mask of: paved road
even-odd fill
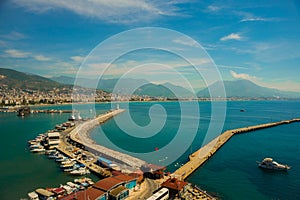
[[[146,199],[151,196],[156,189],[158,189],[159,186],[157,182],[153,180],[146,178],[144,181],[143,191],[137,196],[129,199],[132,200],[142,200]]]

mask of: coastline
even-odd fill
[[[24,106],[35,107],[59,106],[77,104],[81,104],[85,105],[92,104],[99,104],[120,103],[132,103],[136,103],[157,102],[206,102],[212,101],[215,102],[221,101],[221,102],[225,101],[232,102],[241,102],[245,101],[246,102],[251,101],[255,102],[256,101],[300,101],[300,98],[212,98],[214,99],[208,98],[200,98],[198,99],[186,99],[162,100],[158,100],[134,101],[126,101],[128,100],[120,101],[115,101],[95,102],[78,102],[72,103],[74,102],[55,104],[39,104],[19,105],[12,106],[6,105],[8,106],[3,105],[0,107],[0,111],[5,108],[13,110],[14,109],[19,108]]]

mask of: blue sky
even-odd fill
[[[186,0],[161,1],[157,0],[150,1],[141,0],[76,0],[9,0],[0,2],[0,67],[9,68],[50,77],[62,75],[75,76],[84,58],[100,43],[114,35],[131,29],[145,27],[159,27],[174,30],[187,36],[172,38],[173,44],[182,45],[169,47],[186,52],[199,44],[205,49],[220,71],[222,79],[226,80],[241,79],[248,79],[260,85],[275,88],[293,91],[300,91],[300,4],[298,0],[266,1],[208,1]],[[168,52],[146,50],[141,52],[132,52],[118,59],[114,64],[118,70],[111,70],[106,77],[114,77],[122,66],[126,68],[141,65],[145,66],[132,76],[152,79],[151,74],[154,82],[159,83],[165,81],[176,83],[176,76],[169,75],[170,70],[164,70],[149,65],[149,63],[157,63],[161,65],[173,67],[181,73],[185,74],[195,88],[204,87],[203,80],[196,81],[195,73],[173,55]],[[115,43],[104,51],[108,57],[114,53],[115,49],[120,47],[120,43]],[[207,57],[196,56],[192,58],[201,64],[205,63]],[[103,59],[94,66],[101,68]],[[164,42],[171,38],[165,37],[158,41]],[[94,74],[85,73],[85,77],[93,77]],[[126,44],[131,46],[133,41]]]

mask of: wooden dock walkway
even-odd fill
[[[189,156],[189,161],[178,169],[172,174],[176,177],[177,177],[182,180],[186,179],[189,176],[197,169],[202,165],[222,147],[233,135],[248,132],[266,128],[277,126],[285,124],[288,124],[296,122],[300,122],[300,118],[297,119],[287,120],[271,123],[263,124],[235,129],[226,131],[195,152]]]

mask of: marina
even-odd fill
[[[117,108],[116,110],[107,111],[107,112],[93,119],[85,121],[79,121],[73,124],[71,121],[56,126],[54,132],[50,131],[44,134],[40,134],[33,140],[27,141],[30,146],[31,152],[41,152],[58,163],[61,170],[72,175],[82,176],[90,173],[90,171],[101,177],[125,177],[131,174],[135,177],[135,182],[139,176],[143,177],[141,168],[147,166],[153,166],[144,161],[122,153],[97,145],[93,142],[87,141],[89,138],[87,135],[90,130],[100,124],[125,111]],[[193,186],[189,183],[180,181],[176,179],[161,179],[157,181],[152,180],[163,190],[168,191],[166,199],[169,199],[169,190],[174,198],[178,193],[183,198],[209,199],[216,199],[198,188]],[[47,199],[59,199],[70,198],[65,195],[75,195],[78,200],[77,194],[79,186],[69,181],[67,185],[62,185],[58,188],[46,189],[40,188],[27,194],[32,199],[40,199],[45,197]],[[105,188],[101,183],[107,179],[103,179],[94,186],[83,191],[86,193],[96,189],[101,191],[98,197],[103,196],[108,197],[122,193],[123,197],[129,197],[129,190],[138,184],[136,182],[126,190],[127,187],[119,188],[117,183],[109,188]],[[155,199],[159,198],[155,192],[149,199]],[[158,165],[159,169],[154,169],[154,173],[159,172],[163,173]],[[153,189],[145,187],[144,190],[154,191]],[[57,129],[57,127],[66,127],[66,129]],[[132,178],[125,178],[125,180],[132,180]],[[118,176],[112,174],[117,172]],[[95,156],[101,154],[102,157]],[[132,196],[131,199],[137,199]],[[93,191],[97,193],[98,191]]]
[[[75,129],[70,132],[69,137],[71,143],[84,147],[84,149],[96,155],[101,155],[101,156],[109,159],[114,161],[118,166],[123,167],[127,170],[131,170],[135,171],[140,169],[142,166],[147,164],[146,162],[142,160],[123,153],[119,152],[113,150],[97,144],[88,137],[87,136],[89,131],[93,128],[100,124],[104,123],[107,120],[125,111],[126,110],[120,109],[116,109],[118,110],[109,111],[105,114],[101,115],[94,119],[88,121],[84,123],[78,125]]]
[[[68,182],[71,177],[73,177],[73,175],[66,173],[59,172],[59,176],[57,176],[57,170],[61,170],[64,171],[60,167],[60,165],[67,165],[67,164],[72,162],[73,159],[66,160],[62,157],[59,158],[59,160],[63,159],[64,161],[59,162],[55,162],[56,158],[53,158],[53,166],[49,161],[48,156],[54,153],[55,149],[47,150],[46,148],[45,152],[38,153],[34,153],[27,155],[28,153],[24,155],[32,159],[30,162],[40,162],[40,158],[37,158],[36,154],[44,154],[47,156],[37,156],[43,158],[44,161],[46,165],[40,170],[43,170],[43,174],[47,174],[49,171],[53,171],[51,176],[56,176],[56,178],[52,180],[50,177],[50,179],[38,178],[35,182],[39,181],[41,182],[36,185],[23,185],[25,186],[25,190],[21,190],[24,192],[22,192],[23,196],[31,191],[36,188],[43,188],[47,189],[47,185],[57,185],[57,183],[61,183]],[[253,157],[252,155],[251,160],[248,160],[253,163],[251,174],[253,174],[258,173],[258,174],[263,172],[264,174],[268,176],[267,171],[265,174],[263,170],[259,170],[255,161],[261,159],[266,156],[274,157],[277,160],[281,162],[286,163],[294,167],[288,172],[289,176],[293,177],[295,172],[298,168],[297,164],[290,159],[285,159],[285,157],[280,156],[267,153],[263,150],[265,153],[261,155]],[[229,141],[239,141],[244,139],[242,138],[247,138],[252,137],[250,138],[256,139],[260,137],[260,134],[264,133],[268,133],[268,134],[262,134],[265,135],[271,138],[277,138],[275,137],[281,135],[281,139],[282,138],[282,134],[287,135],[291,132],[277,131],[280,130],[286,130],[285,126],[279,126],[279,128],[267,130],[265,131],[258,131],[254,134],[248,134],[242,137],[237,137]],[[32,115],[32,116],[23,119],[27,120],[39,118],[50,119],[54,118],[61,119],[58,121],[54,121],[50,127],[49,125],[47,129],[51,129],[51,127],[56,127],[56,124],[60,124],[60,125],[64,124],[66,125],[63,121],[68,118],[69,115],[41,115],[38,117],[37,115]],[[78,156],[79,161],[81,156],[80,150],[83,154],[86,154],[85,150],[80,147],[79,145],[77,146],[74,145],[74,149],[70,148],[71,144],[66,143],[64,144],[68,144],[64,146],[66,148],[62,150],[69,153],[70,151],[70,155],[75,154],[79,154],[76,156],[73,155],[76,162],[77,156]],[[207,174],[208,172],[204,170],[209,167],[212,163],[217,162],[219,162],[221,156],[219,155],[224,156],[223,150],[221,150],[220,154],[215,155],[213,159],[206,165],[191,176],[190,174],[190,177],[195,177],[195,175],[203,173]],[[219,196],[219,195],[213,192],[214,191],[222,191],[222,187],[220,190],[213,190],[206,187],[207,180],[200,178],[202,179],[192,180],[189,177],[188,182],[198,185],[203,189],[204,187],[204,190],[212,191],[212,192],[212,194]],[[203,192],[204,194],[201,193],[197,190],[194,191],[194,189],[190,189],[185,192],[187,198],[191,196],[191,195],[195,197],[196,196],[200,197],[204,199],[205,193],[205,191]],[[73,127],[69,127],[65,130],[52,130],[55,132],[59,132],[61,136],[60,140],[68,140],[67,136],[69,132],[75,128]],[[36,133],[32,132],[30,137],[27,137],[26,142],[27,140],[29,145],[34,143],[34,141],[28,141],[30,140],[35,137],[39,141],[45,136],[41,136],[47,134],[41,134],[35,135]],[[140,196],[138,191],[132,193],[133,195],[130,195],[128,199],[136,199]],[[150,187],[148,183],[144,183],[148,181],[144,181],[141,186],[141,191],[146,190],[148,189],[145,189]],[[258,123],[254,119],[252,123],[241,123],[243,127],[251,127],[251,124],[253,124]],[[296,123],[291,125],[291,126],[287,124],[292,124],[289,122],[286,123],[289,128],[298,127]],[[212,173],[214,174],[210,173],[209,177],[209,179],[214,180],[214,175],[216,172]],[[231,145],[226,145],[223,149],[234,148],[231,143]],[[42,132],[45,127],[40,129],[35,127],[35,132],[37,131]],[[143,192],[139,193],[146,198],[150,196],[148,192],[148,196]],[[251,111],[248,107],[246,115],[251,114]],[[248,167],[244,166],[244,170],[246,167],[249,171],[251,163],[248,163]],[[95,173],[93,172],[89,169],[92,174],[93,179],[97,180],[97,178],[93,177]],[[162,180],[159,180],[160,184],[158,185],[161,185],[166,179]],[[22,122],[19,117],[19,123],[25,122],[22,118]],[[276,178],[276,174],[272,173],[272,177]],[[272,130],[278,133],[270,134]],[[46,171],[44,170],[49,164],[49,167]],[[36,170],[34,171],[39,171],[38,168],[33,168]],[[266,122],[268,120],[261,120],[262,122]],[[65,158],[67,156],[61,152],[59,153],[63,154]],[[230,158],[226,158],[227,161],[230,161]],[[110,124],[111,123],[106,124],[102,126],[106,126]],[[217,166],[224,166],[223,162],[222,164]],[[104,108],[102,113],[106,112]],[[232,130],[236,130],[236,128],[232,128],[234,129],[229,129]],[[238,155],[236,151],[234,155]],[[76,123],[77,125],[81,123],[81,122]],[[250,119],[251,121],[251,118],[247,118],[247,120]],[[124,115],[120,115],[121,118]],[[248,145],[248,141],[244,141],[247,143]],[[264,143],[264,146],[268,145]],[[238,144],[234,144],[235,147]],[[258,148],[262,149],[264,148],[260,147]],[[239,153],[242,155],[245,153]],[[228,169],[231,166],[227,166]],[[284,173],[278,173],[281,174],[286,174]],[[92,191],[90,188],[89,192]],[[239,109],[236,111],[239,112]],[[19,195],[15,195],[15,196],[19,196],[20,194]],[[12,115],[10,116],[14,116],[16,115]],[[291,135],[288,137],[292,137]],[[286,147],[284,148],[288,148],[290,147]],[[134,196],[136,193],[135,198]],[[14,128],[14,126],[11,127]],[[281,153],[283,153],[282,150]],[[269,183],[272,184],[272,182]],[[8,196],[7,193],[6,196]],[[267,124],[269,123],[264,123]],[[272,143],[267,143],[270,144]],[[85,157],[84,155],[83,158]],[[87,160],[82,160],[85,161]],[[186,162],[181,162],[184,163]],[[109,177],[111,176],[110,174]],[[210,198],[211,199],[214,197]]]

